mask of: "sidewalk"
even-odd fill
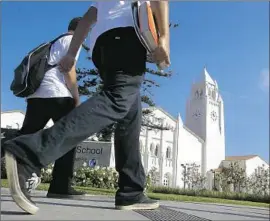
[[[195,203],[188,203],[165,201],[161,201],[161,209],[154,211],[120,211],[114,209],[114,198],[103,196],[86,196],[85,199],[80,200],[50,199],[46,198],[46,192],[38,191],[34,192],[33,200],[37,203],[41,210],[35,215],[29,215],[24,213],[21,209],[17,207],[10,196],[8,189],[3,188],[1,191],[1,220],[202,220],[269,220],[269,209],[265,208],[259,208],[238,206]]]

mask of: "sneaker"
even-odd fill
[[[27,180],[25,184],[26,188],[28,192],[28,193],[32,193],[32,191],[33,191],[39,186],[41,182],[41,178],[37,176],[37,174],[36,173],[32,173],[32,176],[28,179]]]
[[[47,194],[47,197],[50,198],[58,198],[56,199],[60,198],[75,199],[79,199],[85,196],[86,194],[84,192],[78,191],[71,187],[70,187],[67,192],[56,192],[50,191],[50,188]]]
[[[25,211],[31,214],[36,214],[39,209],[36,205],[31,199],[29,195],[25,185],[27,178],[27,166],[21,163],[19,163],[14,155],[10,153],[5,151],[6,168],[7,176],[9,184],[10,192],[13,199],[18,206]]]
[[[159,208],[159,202],[151,199],[144,195],[143,196],[140,200],[136,202],[128,203],[123,204],[119,203],[116,201],[115,208],[121,210],[153,210]]]

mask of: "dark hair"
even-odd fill
[[[73,18],[70,22],[68,27],[68,31],[75,31],[77,27],[78,24],[82,18],[83,17],[75,17],[77,18]]]

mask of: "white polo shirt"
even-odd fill
[[[98,37],[105,32],[111,29],[117,28],[120,27],[134,27],[134,24],[132,14],[131,5],[132,1],[97,1],[99,2],[95,2],[91,5],[96,8],[97,8],[98,12],[97,13],[97,22],[90,33],[90,50],[92,51],[93,48]]]
[[[68,97],[72,97],[72,96],[69,90],[66,85],[64,74],[59,71],[57,67],[55,67],[46,72],[44,77],[40,86],[35,92],[35,93],[27,97],[27,99],[34,98],[47,98]],[[68,50],[73,36],[72,35],[68,35],[68,36],[63,37],[56,41],[52,46],[50,52],[50,58],[48,63],[51,65],[57,64],[62,58],[64,56],[65,56]],[[81,48],[80,48],[76,56],[76,60],[78,60],[79,55]]]

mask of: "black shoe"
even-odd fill
[[[47,194],[47,197],[50,198],[60,198],[75,199],[79,199],[85,196],[86,194],[84,192],[78,191],[71,187],[66,192],[52,191],[51,192],[50,188]]]
[[[127,203],[123,203],[125,204],[116,201],[115,206],[116,209],[123,210],[153,210],[159,208],[159,202],[148,198],[147,196],[143,195],[140,200],[136,201],[138,202]]]
[[[28,170],[27,165],[24,164],[17,161],[16,157],[12,154],[8,152],[5,152],[6,168],[7,176],[9,184],[10,192],[13,199],[18,206],[25,211],[31,214],[36,214],[39,209],[36,205],[31,199],[29,195],[25,185],[28,179],[28,175],[27,170]]]
[[[19,136],[20,135],[20,131],[16,129],[11,129],[1,128],[1,147],[3,147],[4,143],[9,140],[13,139]],[[4,148],[1,148],[1,158],[4,158]]]

